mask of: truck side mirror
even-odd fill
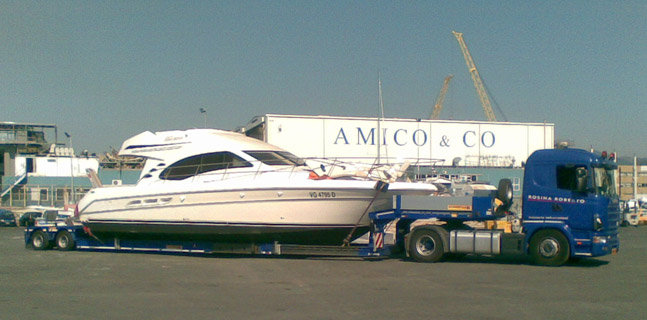
[[[576,168],[576,191],[580,193],[586,193],[587,191],[587,181],[588,173],[586,169],[587,168],[580,167]]]

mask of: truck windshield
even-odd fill
[[[594,168],[594,172],[595,190],[597,195],[606,196],[611,197],[616,195],[615,182],[615,171],[612,169],[608,169],[601,167]]]

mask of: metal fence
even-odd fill
[[[19,185],[10,190],[9,193],[2,198],[2,206],[7,207],[45,206],[58,207],[63,207],[65,204],[76,203],[91,189],[88,187],[74,187],[74,195],[72,198],[72,190],[69,186],[53,185],[37,185],[27,184],[25,185]]]

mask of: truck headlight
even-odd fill
[[[593,239],[593,243],[596,244],[606,244],[607,242],[607,238],[603,236],[594,236]]]

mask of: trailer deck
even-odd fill
[[[99,250],[122,251],[193,253],[233,253],[287,255],[380,257],[390,256],[394,246],[401,246],[404,240],[403,234],[396,234],[394,244],[385,244],[385,235],[389,225],[399,220],[410,222],[425,219],[437,219],[441,221],[475,221],[492,220],[497,218],[492,212],[492,198],[487,196],[483,197],[451,197],[454,204],[447,204],[443,201],[436,201],[439,197],[397,196],[393,208],[389,210],[369,213],[371,225],[367,244],[352,244],[348,246],[325,246],[273,243],[222,243],[206,241],[177,241],[113,238],[101,239],[96,237],[78,222],[57,220],[49,221],[42,219],[34,226],[25,229],[25,243],[38,251],[55,247],[61,250]],[[435,207],[438,209],[421,209],[425,207]],[[413,209],[403,209],[404,204]],[[424,201],[416,198],[430,198]]]

